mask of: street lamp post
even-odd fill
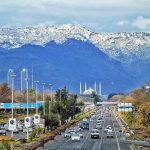
[[[29,78],[26,78],[26,87],[27,99],[27,118],[29,114],[29,97],[28,88],[28,84]],[[27,141],[29,139],[28,126],[27,128]]]
[[[60,125],[62,124],[62,120],[61,119],[62,119],[62,115],[60,115]],[[60,104],[61,102],[61,88],[60,90]],[[60,110],[60,114],[61,114],[61,108]]]
[[[49,116],[50,114],[51,105],[52,99],[52,84],[49,84],[51,92],[51,100],[49,102]]]
[[[12,79],[12,108],[11,106],[12,112],[12,120],[13,118],[13,113],[14,115],[13,108],[14,96],[14,92],[13,94],[14,88],[14,78],[17,76],[15,75],[11,75]],[[13,137],[13,131],[11,131],[11,137]]]
[[[44,89],[45,83],[42,83],[43,91],[43,113],[45,118],[45,96],[44,91],[45,93]]]
[[[40,81],[34,81],[34,82],[36,85],[36,114],[38,114],[38,108],[37,104],[38,98],[38,90],[37,86],[39,82]]]

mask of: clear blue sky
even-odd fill
[[[53,25],[58,24],[56,25],[67,24],[78,24],[86,27],[91,30],[98,32],[112,32],[125,31],[129,32],[136,31],[141,31],[150,32],[150,0],[0,0],[0,27],[22,27],[26,26],[45,25]]]

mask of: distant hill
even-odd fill
[[[29,70],[31,79],[31,67],[34,63],[34,75],[35,79],[41,81],[41,82],[54,83],[56,89],[65,85],[73,92],[79,92],[79,82],[87,82],[88,86],[92,86],[96,80],[97,82],[101,81],[103,86],[103,92],[107,93],[110,92],[122,92],[122,91],[126,92],[137,84],[135,78],[130,75],[125,71],[120,62],[109,57],[88,41],[80,41],[71,39],[62,44],[57,44],[53,41],[47,43],[44,47],[35,45],[28,44],[18,48],[10,50],[0,49],[0,59],[1,77],[1,81],[6,81],[6,74],[9,68],[14,68],[17,75],[16,79],[17,87],[19,89],[20,81],[20,70],[25,67]]]

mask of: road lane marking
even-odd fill
[[[87,140],[89,136],[90,132],[91,133],[90,129],[89,131],[86,135],[86,137],[82,144],[81,143],[81,147],[78,149],[81,150],[83,146]],[[93,125],[93,121],[91,125],[92,127]]]
[[[113,120],[111,115],[111,117],[113,126],[116,138],[116,139],[118,150],[120,150],[119,140],[118,139],[114,125],[114,124]]]
[[[102,142],[104,129],[105,129],[105,121],[106,115],[105,115],[103,124],[101,136],[99,147],[99,150],[101,149]]]
[[[65,143],[61,144],[57,150],[59,150],[71,140],[69,138],[66,142],[65,140]]]

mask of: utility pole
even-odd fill
[[[13,74],[12,76],[11,74],[12,82],[12,109],[11,107],[12,111],[11,110],[12,114],[11,113],[12,116],[12,120],[13,118],[13,113],[14,115],[13,109],[14,97],[14,92],[13,94],[14,90],[14,78],[17,76]],[[11,137],[13,137],[13,129],[11,132]]]
[[[26,78],[26,86],[27,100],[27,118],[29,114],[29,97],[28,88],[28,84],[29,78]],[[29,138],[29,130],[27,126],[27,141]]]
[[[42,83],[43,93],[43,113],[45,118],[45,92],[44,94],[45,90],[44,92],[45,88],[44,90],[45,84],[46,83]]]
[[[62,120],[62,115],[59,116],[61,116],[60,119],[60,126],[62,122],[61,118]],[[61,88],[60,90],[60,104],[61,102]],[[61,113],[61,108],[60,110],[60,115]]]
[[[49,102],[49,116],[50,114],[51,107],[52,97],[52,84],[49,84],[50,88],[51,96],[51,100]]]
[[[33,63],[32,65],[32,91],[34,88],[34,73],[33,70],[34,72],[33,67]]]
[[[36,85],[36,114],[38,114],[38,107],[37,103],[38,99],[38,86],[37,88],[39,81],[34,81],[34,82]]]

